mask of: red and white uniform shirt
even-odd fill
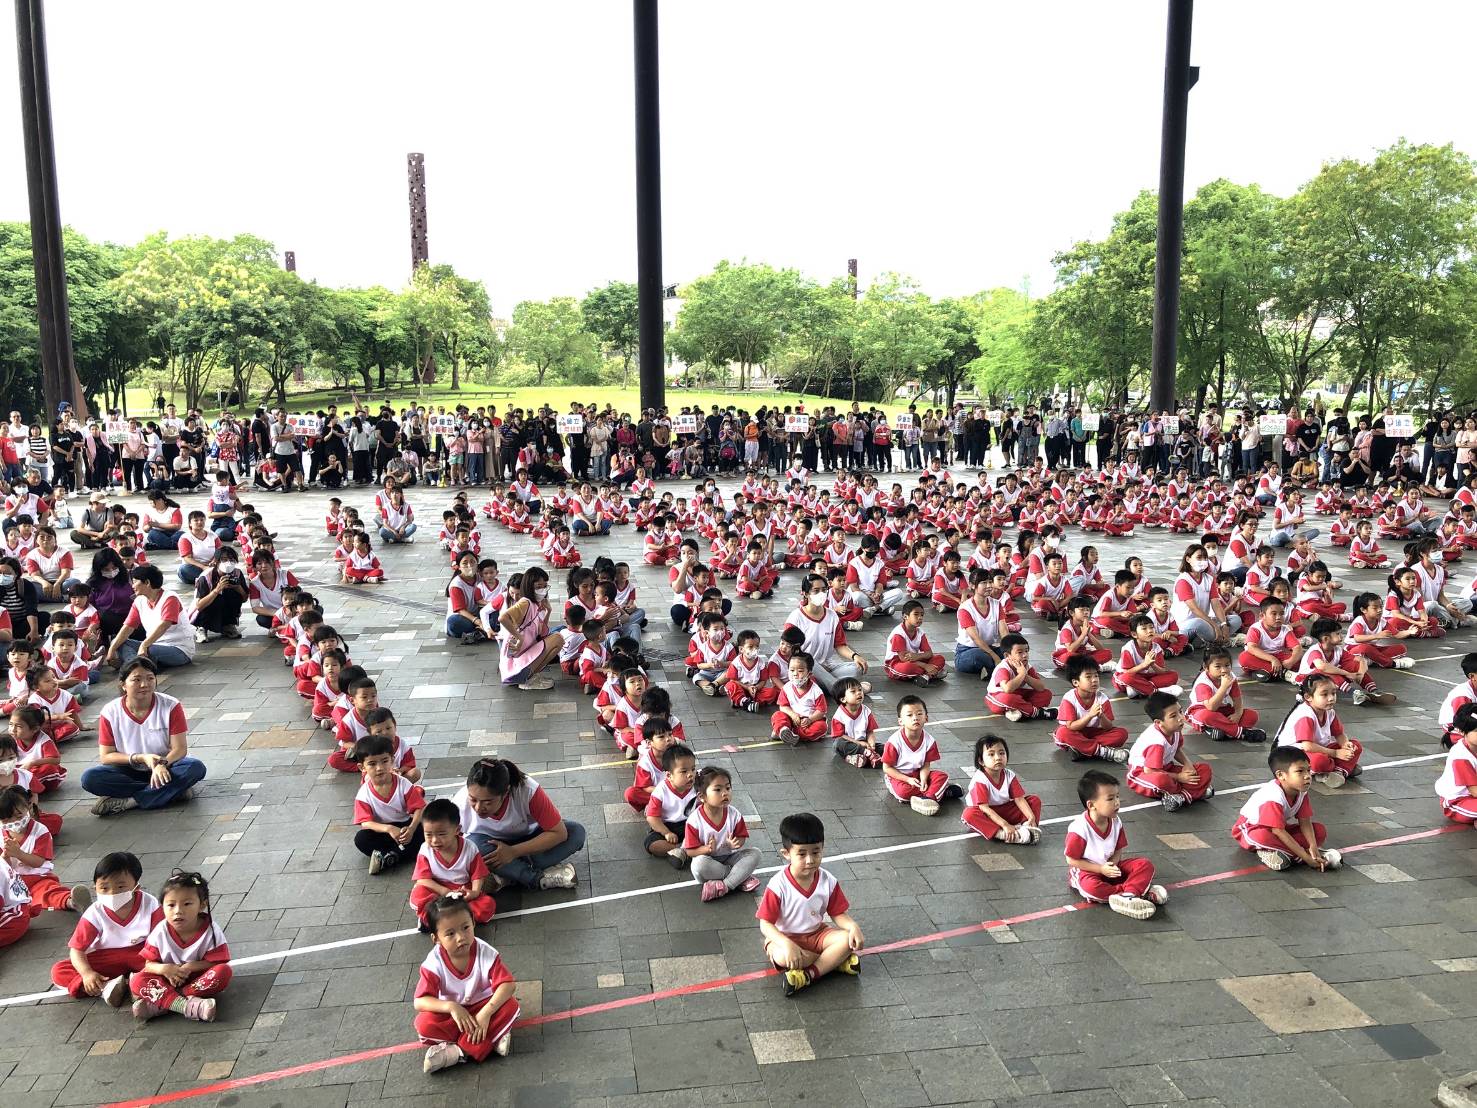
[[[1005,805],[1025,795],[1024,789],[1014,771],[1006,768],[999,782],[993,781],[985,771],[977,768],[972,774],[965,801],[967,807],[991,807]]]
[[[1321,714],[1305,702],[1299,705],[1290,713],[1278,734],[1277,745],[1284,746],[1312,742],[1322,747],[1331,748],[1342,745],[1344,730],[1335,712],[1331,709]]]
[[[429,880],[438,883],[445,887],[462,889],[487,876],[489,872],[483,858],[472,842],[463,836],[460,841],[460,849],[451,859],[445,858],[427,843],[423,843],[418,853],[412,877],[412,881]]]
[[[891,662],[903,653],[932,653],[926,633],[921,626],[915,636],[908,636],[900,623],[892,632],[888,639],[885,650],[884,662]]]
[[[491,997],[498,987],[515,981],[496,949],[478,937],[465,973],[457,972],[442,947],[436,945],[421,963],[415,997],[428,996],[457,1003],[464,1008],[480,1005]]]
[[[532,778],[526,777],[519,784],[511,789],[501,809],[489,816],[480,816],[472,808],[465,785],[452,798],[461,812],[461,828],[464,835],[481,834],[500,841],[517,842],[558,826],[562,819],[558,810],[545,791]]]
[[[98,724],[98,741],[101,746],[110,747],[123,754],[165,754],[170,746],[170,735],[184,732],[188,729],[185,713],[180,701],[167,694],[155,692],[152,707],[142,718],[134,717],[125,706],[125,701],[121,696],[103,707]]]
[[[1240,840],[1242,829],[1249,827],[1261,827],[1291,829],[1297,826],[1301,820],[1312,818],[1312,807],[1309,792],[1300,793],[1295,801],[1289,801],[1283,788],[1276,780],[1262,784],[1250,794],[1240,809],[1232,829],[1232,835]]]
[[[831,736],[835,738],[844,737],[859,744],[864,743],[867,735],[876,731],[878,726],[876,719],[870,708],[864,704],[856,715],[852,715],[844,705],[837,708],[831,720]]]
[[[936,742],[926,730],[922,732],[916,748],[905,739],[901,727],[885,742],[882,751],[882,763],[908,776],[917,776],[924,766],[939,761],[941,757]]]
[[[53,872],[54,844],[51,833],[39,820],[32,818],[23,832],[17,835],[6,832],[0,835],[0,841],[15,844],[20,850],[40,856],[41,862],[36,865],[27,864],[17,859],[10,861],[10,866],[16,874],[23,876],[41,876]]]
[[[150,932],[141,951],[146,961],[177,965],[195,961],[222,963],[230,961],[230,953],[224,933],[216,923],[208,917],[206,925],[194,939],[186,942],[167,921],[161,919]]]
[[[683,845],[687,849],[712,845],[712,856],[719,859],[725,858],[735,853],[735,849],[728,845],[728,840],[735,837],[747,840],[749,832],[742,816],[733,805],[725,806],[722,820],[716,824],[710,819],[704,806],[700,802],[687,816]]]
[[[1255,647],[1267,653],[1279,656],[1290,654],[1297,642],[1297,638],[1291,627],[1285,624],[1277,633],[1269,632],[1259,619],[1246,630],[1246,646]]]
[[[401,824],[412,818],[413,813],[425,807],[424,791],[417,785],[397,774],[393,779],[393,785],[389,793],[384,795],[378,793],[366,778],[355,796],[354,809],[354,823],[361,824],[370,821],[389,824]]]
[[[132,907],[123,912],[116,912],[94,902],[81,915],[68,942],[68,947],[85,954],[105,950],[138,949],[144,944],[152,930],[163,921],[162,910],[157,899],[150,893],[142,889],[136,889]]]
[[[684,791],[679,793],[671,785],[664,774],[653,786],[650,798],[647,803],[645,814],[649,817],[656,817],[669,824],[684,822],[697,798],[692,784]]]
[[[1477,786],[1477,758],[1464,741],[1457,741],[1447,753],[1443,771],[1435,785],[1435,791],[1445,805],[1470,797],[1469,789]]]
[[[808,935],[825,926],[827,917],[835,918],[849,910],[849,903],[836,878],[824,869],[818,870],[809,889],[801,886],[787,865],[770,879],[756,911],[756,918],[767,921],[785,935]]]
[[[1121,820],[1118,816],[1113,817],[1105,831],[1100,831],[1085,811],[1073,819],[1068,826],[1065,837],[1064,855],[1069,858],[1077,858],[1098,865],[1106,865],[1113,856],[1127,847],[1127,837]],[[1074,889],[1081,891],[1079,883],[1082,871],[1072,866],[1069,870],[1069,882]]]

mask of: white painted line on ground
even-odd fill
[[[695,882],[688,880],[616,892],[500,913],[495,918],[495,922],[516,918],[534,916],[672,891],[696,889]],[[233,967],[256,964],[384,941],[390,941],[418,934],[414,927],[387,932],[342,939],[231,960]],[[979,838],[974,832],[961,832],[915,841],[828,856],[826,862],[848,861],[937,846]],[[1366,772],[1396,768],[1446,758],[1444,751],[1371,764],[1365,767]],[[61,989],[0,999],[0,1008],[25,1004],[67,996]],[[1216,790],[1217,797],[1251,792],[1264,782]],[[1119,814],[1161,807],[1158,803],[1150,801],[1122,807]],[[1041,821],[1043,826],[1069,823],[1075,816],[1052,817]],[[755,870],[760,874],[777,872],[781,867],[775,865]]]

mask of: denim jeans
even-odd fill
[[[1211,645],[1215,640],[1215,635],[1209,623],[1197,617],[1193,616],[1181,623],[1181,631],[1190,641],[1192,646],[1198,648]],[[1241,618],[1232,614],[1227,621],[1228,633],[1233,636],[1241,630]]]
[[[601,480],[608,478],[609,472],[609,463],[610,457],[608,452],[597,455],[591,456],[591,463],[594,479]]]
[[[177,567],[177,575],[181,581],[187,585],[193,586],[203,571],[199,567],[188,564],[182,564]]]
[[[467,453],[466,460],[467,480],[473,484],[480,484],[484,476],[485,452],[483,453]]]
[[[144,545],[147,550],[174,550],[178,544],[178,532],[171,532],[156,528],[151,528],[146,532]]]
[[[977,674],[982,672],[988,667],[993,667],[996,663],[989,653],[975,646],[966,646],[955,643],[955,668],[958,673],[965,674]]]
[[[151,774],[149,770],[132,767],[109,765],[95,765],[84,770],[80,782],[84,791],[100,797],[132,797],[140,809],[149,810],[164,807],[178,799],[183,793],[206,777],[207,769],[203,762],[192,757],[179,758],[170,768],[171,781],[160,788],[150,787]]]
[[[460,614],[454,613],[446,616],[446,634],[451,637],[459,638],[464,635],[478,629],[476,624]]]
[[[382,540],[387,543],[397,544],[408,541],[415,533],[417,524],[411,523],[405,529],[403,538],[398,537],[391,530],[386,527],[381,527],[379,533]]]
[[[571,525],[571,530],[574,535],[580,536],[594,533],[603,536],[610,534],[610,520],[601,520],[597,528],[592,531],[590,526],[585,519],[575,519]]]
[[[191,664],[192,658],[179,648],[156,643],[147,650],[147,656],[161,668],[172,668]],[[127,639],[118,647],[120,669],[138,654],[142,640]]]
[[[567,859],[584,848],[586,837],[585,829],[580,823],[565,820],[564,824],[568,837],[561,843],[539,853],[522,856],[503,866],[495,868],[491,871],[504,880],[526,888],[536,888],[545,870]],[[480,853],[487,854],[499,841],[488,835],[472,832],[468,836]],[[506,840],[512,844],[527,841],[535,835],[519,840]]]

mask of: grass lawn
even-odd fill
[[[420,396],[427,404],[453,407],[459,403],[474,407],[491,404],[503,412],[515,407],[526,410],[546,404],[557,411],[566,411],[572,402],[604,404],[635,414],[639,408],[639,390],[634,387],[624,390],[617,386],[552,386],[499,390],[494,386],[466,386],[454,392],[447,386],[439,383],[424,389]],[[669,411],[696,404],[706,411],[714,404],[721,406],[805,404],[808,409],[819,410],[828,403],[849,409],[849,401],[773,391],[727,392],[668,388],[665,400]],[[301,393],[289,390],[289,409],[299,411],[322,408],[336,402],[341,408],[351,403],[349,391],[304,389]],[[149,388],[129,388],[127,405],[131,414],[153,413],[154,392]],[[407,389],[384,393],[359,394],[372,404],[385,395],[397,410],[418,397],[416,391]],[[890,416],[907,410],[906,403],[881,404]],[[172,396],[166,392],[166,399],[183,407],[183,392]],[[214,409],[205,407],[206,414],[214,414]],[[490,395],[507,392],[512,395]]]

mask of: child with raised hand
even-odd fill
[[[788,664],[789,680],[780,688],[776,709],[771,718],[773,737],[790,746],[822,739],[826,733],[826,699],[823,688],[812,678],[813,658],[804,649],[791,652]]]
[[[1346,735],[1335,709],[1337,691],[1332,680],[1322,675],[1312,675],[1303,683],[1300,703],[1288,714],[1277,734],[1277,746],[1297,746],[1308,755],[1316,781],[1331,788],[1341,787],[1348,778],[1360,776],[1362,769],[1358,764],[1363,748],[1358,741]]]
[[[1053,665],[1059,669],[1066,669],[1073,657],[1086,657],[1102,668],[1112,668],[1112,655],[1110,650],[1103,646],[1091,622],[1093,600],[1084,594],[1072,597],[1067,606],[1067,618],[1058,632],[1052,656]]]
[[[175,870],[164,884],[159,897],[163,917],[151,930],[141,950],[145,965],[130,977],[129,986],[135,998],[131,1012],[136,1019],[147,1020],[168,1011],[208,1023],[216,1018],[216,999],[232,980],[229,949],[223,932],[210,916],[209,885],[200,873]]]
[[[1078,655],[1069,659],[1066,674],[1072,688],[1066,692],[1056,707],[1057,726],[1054,732],[1054,745],[1069,752],[1075,762],[1094,757],[1116,763],[1127,762],[1128,753],[1125,747],[1128,737],[1127,729],[1116,723],[1110,698],[1101,689],[1101,675],[1098,665],[1091,656]]]
[[[739,889],[750,893],[761,883],[753,874],[760,859],[759,850],[745,845],[750,835],[742,815],[730,803],[732,783],[729,771],[710,765],[698,774],[695,787],[699,802],[687,816],[683,845],[694,879],[701,883],[701,899],[707,902]]]
[[[1041,839],[1040,819],[1042,804],[1039,796],[1027,795],[1016,774],[1008,767],[1009,749],[1006,740],[998,735],[986,734],[975,741],[974,768],[961,817],[963,823],[987,839],[997,839],[1006,843],[1026,845],[1034,844]]]
[[[833,690],[838,699],[838,707],[831,720],[830,733],[834,740],[834,751],[849,764],[858,768],[875,768],[882,765],[882,753],[876,741],[877,722],[875,716],[865,702],[865,691],[860,680],[852,677],[839,680]]]
[[[354,821],[359,827],[354,840],[356,848],[369,858],[369,874],[375,875],[416,855],[423,840],[421,824],[426,801],[423,789],[395,771],[394,759],[394,739],[375,733],[357,741],[354,753],[364,779],[354,801]]]
[[[1366,660],[1347,651],[1343,644],[1344,626],[1335,620],[1321,617],[1313,623],[1310,633],[1314,643],[1304,654],[1297,676],[1301,683],[1314,674],[1328,677],[1339,692],[1349,692],[1356,706],[1371,703],[1386,705],[1394,703],[1396,699],[1394,694],[1380,692],[1368,668]]]
[[[770,879],[756,911],[767,959],[780,971],[783,993],[789,997],[834,970],[854,976],[860,974],[859,954],[865,941],[861,929],[849,913],[849,903],[836,878],[822,867],[825,845],[824,823],[810,812],[786,816],[780,823],[781,855],[787,865]]]
[[[1267,762],[1274,778],[1253,791],[1241,808],[1231,830],[1231,838],[1243,849],[1255,852],[1264,866],[1275,871],[1287,870],[1299,861],[1321,871],[1340,868],[1342,856],[1335,850],[1322,848],[1327,833],[1324,825],[1314,822],[1310,793],[1312,774],[1307,754],[1294,746],[1276,746],[1269,753]]]
[[[1266,732],[1255,726],[1260,716],[1255,710],[1244,707],[1240,686],[1233,672],[1230,652],[1225,646],[1213,645],[1205,652],[1201,672],[1191,689],[1191,703],[1187,713],[1189,720],[1204,731],[1209,738],[1218,741],[1234,739],[1252,743],[1266,742]]]
[[[99,996],[112,1007],[121,1008],[129,999],[129,975],[142,971],[145,963],[143,947],[151,931],[164,919],[158,899],[140,886],[142,867],[138,858],[130,852],[112,852],[100,859],[93,870],[93,903],[84,910],[68,942],[68,958],[53,964],[50,980],[75,998]]]
[[[1086,900],[1093,903],[1107,903],[1112,911],[1142,921],[1153,916],[1157,907],[1168,900],[1168,890],[1154,883],[1154,865],[1145,858],[1124,856],[1129,842],[1118,812],[1120,807],[1120,790],[1117,778],[1103,771],[1089,770],[1078,781],[1077,792],[1084,809],[1067,827],[1064,852],[1069,868],[1069,884]]]
[[[693,786],[696,769],[694,752],[684,743],[672,743],[662,754],[663,777],[654,784],[644,813],[649,829],[643,845],[650,856],[666,859],[674,868],[681,869],[687,866],[687,854],[683,844],[687,817],[698,799]]]
[[[475,935],[476,922],[467,899],[447,896],[438,898],[427,905],[425,918],[436,943],[421,964],[414,998],[415,1028],[422,1042],[431,1044],[423,1057],[423,1072],[429,1074],[467,1061],[482,1062],[494,1053],[503,1058],[511,1051],[511,1031],[521,1012],[515,993],[515,981],[496,949]]]
[[[899,699],[897,706],[899,729],[883,744],[882,765],[886,789],[899,803],[907,803],[914,811],[927,816],[937,815],[940,801],[955,799],[964,794],[957,785],[950,785],[947,773],[931,768],[941,757],[936,742],[926,729],[928,713],[922,698],[910,694]]]
[[[778,668],[771,660],[760,656],[760,637],[757,632],[747,629],[739,633],[735,641],[736,653],[722,676],[723,690],[735,708],[755,713],[762,706],[771,706],[777,703],[781,685]]]
[[[1000,643],[1001,659],[990,674],[985,703],[990,712],[1003,715],[1012,722],[1040,718],[1051,720],[1056,719],[1056,709],[1051,706],[1052,694],[1029,660],[1030,650],[1027,640],[1021,634],[1011,633],[1003,637]]]
[[[1256,680],[1264,683],[1279,679],[1291,684],[1297,684],[1296,672],[1304,654],[1295,630],[1284,623],[1285,604],[1275,596],[1269,596],[1260,602],[1258,620],[1250,625],[1246,632],[1246,642],[1237,660],[1244,671]]]
[[[1130,637],[1121,649],[1117,667],[1113,674],[1113,683],[1118,690],[1131,698],[1147,696],[1156,691],[1164,691],[1176,697],[1182,691],[1178,672],[1166,666],[1164,651],[1155,638],[1153,622],[1147,614],[1133,616],[1129,623]]]
[[[1164,691],[1152,693],[1145,701],[1145,712],[1151,722],[1134,743],[1129,753],[1127,783],[1135,792],[1160,801],[1166,811],[1173,812],[1198,800],[1211,798],[1214,794],[1211,767],[1205,763],[1189,763],[1183,755],[1183,729],[1185,718],[1176,697]]]
[[[455,897],[463,900],[477,923],[490,923],[497,909],[492,894],[501,884],[490,873],[483,858],[474,845],[461,832],[461,814],[455,803],[443,796],[427,804],[422,815],[421,824],[424,840],[417,854],[409,903],[420,919],[422,931],[431,931],[428,911],[432,903],[443,897]]]
[[[67,775],[67,770],[61,764],[61,758],[55,743],[44,731],[45,713],[37,707],[27,705],[15,709],[9,720],[9,736],[14,741],[18,755],[18,766],[28,771],[31,779],[27,787],[38,795],[58,788]]]
[[[79,884],[69,888],[61,884],[53,871],[54,844],[51,830],[37,818],[32,794],[23,786],[17,784],[0,789],[0,853],[11,869],[23,881],[30,893],[30,916],[35,917],[46,911],[84,911],[91,903],[93,891],[86,885]]]
[[[901,608],[901,620],[887,640],[884,658],[884,668],[889,678],[899,681],[910,681],[924,688],[942,678],[946,670],[944,657],[933,651],[923,628],[925,609],[919,600],[909,600]]]

